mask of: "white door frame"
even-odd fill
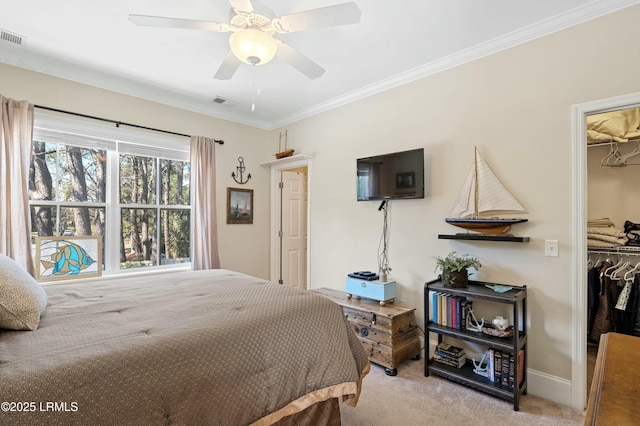
[[[573,231],[572,288],[573,309],[572,320],[574,327],[572,335],[571,403],[574,408],[585,409],[587,400],[586,377],[587,373],[586,356],[587,328],[587,295],[586,291],[587,273],[587,241],[586,234],[587,212],[587,141],[586,117],[591,114],[635,107],[640,105],[640,91],[636,93],[578,104],[572,106],[572,121],[573,125],[572,134],[573,179],[572,184],[573,190],[572,203]]]
[[[278,246],[277,242],[278,222],[276,215],[279,190],[278,186],[281,171],[302,167],[307,167],[307,221],[306,225],[307,229],[306,256],[306,278],[307,288],[309,288],[310,280],[310,243],[311,239],[310,226],[311,183],[312,169],[312,165],[311,158],[305,155],[298,155],[262,164],[264,166],[270,167],[270,187],[271,191],[270,210],[270,280],[277,283],[279,267],[276,263]]]

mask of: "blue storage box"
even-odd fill
[[[346,293],[354,296],[358,296],[373,299],[382,302],[388,301],[396,297],[396,283],[393,281],[389,281],[385,282],[377,280],[373,281],[369,281],[346,277]]]

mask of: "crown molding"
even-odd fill
[[[79,63],[52,56],[44,52],[38,51],[26,51],[22,48],[10,45],[0,44],[0,62],[25,69],[115,92],[213,117],[269,131],[271,127],[268,122],[252,119],[246,116],[226,111],[222,111],[213,104],[211,108],[203,107],[202,103],[189,98],[188,96],[140,81],[118,75],[106,73]]]
[[[583,6],[545,20],[541,21],[505,35],[498,37],[450,55],[353,91],[343,95],[283,117],[275,122],[270,123],[273,128],[281,127],[339,107],[347,104],[412,82],[516,46],[541,37],[548,35],[640,3],[640,0],[597,0]]]
[[[270,122],[253,119],[244,115],[221,110],[213,105],[209,108],[183,94],[121,76],[105,73],[77,63],[36,51],[28,52],[18,47],[7,45],[0,45],[0,62],[111,91],[217,118],[261,129],[270,131],[390,89],[398,87],[533,40],[640,3],[640,0],[594,0],[588,4],[512,32],[388,78],[282,117]]]

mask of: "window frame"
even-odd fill
[[[29,205],[46,205],[57,208],[78,205],[89,207],[105,207],[105,247],[113,248],[120,246],[121,225],[120,217],[122,209],[131,207],[157,210],[155,238],[160,239],[161,232],[160,219],[162,210],[188,210],[191,217],[191,194],[187,204],[178,206],[162,204],[159,196],[161,171],[159,166],[162,159],[190,162],[190,142],[188,138],[164,133],[110,125],[95,120],[69,117],[35,111],[33,141],[43,140],[88,148],[105,149],[107,154],[106,185],[105,203],[93,202],[29,200]],[[156,202],[152,204],[120,204],[119,160],[121,154],[144,156],[154,158],[158,167],[156,171]],[[157,273],[161,271],[187,269],[191,267],[192,261],[182,263],[161,265],[159,240],[156,249],[156,265],[132,268],[120,268],[120,251],[112,249],[104,251],[103,261],[104,265],[103,276],[127,275],[147,273]],[[189,253],[192,260],[192,233],[190,224],[189,237]],[[193,182],[190,178],[189,185]]]

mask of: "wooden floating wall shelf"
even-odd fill
[[[498,241],[517,242],[523,243],[531,241],[529,237],[518,237],[511,235],[498,235],[476,234],[471,234],[461,233],[459,234],[454,234],[450,235],[446,234],[439,234],[437,239],[449,239],[464,240],[487,241]]]

